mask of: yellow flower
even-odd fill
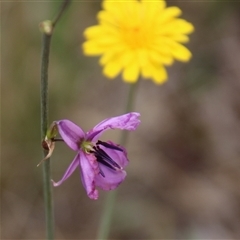
[[[129,83],[135,83],[141,74],[145,78],[153,79],[155,83],[160,84],[167,80],[166,66],[173,64],[174,59],[184,62],[188,61],[191,57],[191,52],[181,44],[189,41],[187,34],[193,33],[194,28],[192,24],[184,20],[177,17],[181,14],[181,10],[177,7],[166,7],[165,0],[103,0],[103,10],[98,13],[99,25],[91,26],[85,30],[84,35],[87,39],[83,46],[84,54],[91,56],[95,56],[102,55],[100,59],[100,63],[103,67],[103,74],[110,78],[114,78],[122,71],[123,80]]]

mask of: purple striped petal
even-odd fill
[[[72,149],[76,151],[79,150],[80,143],[83,138],[84,140],[85,134],[81,128],[74,123],[68,120],[61,120],[54,122],[57,124],[58,130],[59,133],[66,144]]]
[[[94,156],[90,154],[88,154],[88,155],[82,152],[80,152],[80,156],[81,156],[79,160],[81,177],[82,183],[89,197],[90,198],[95,200],[98,199],[98,192],[95,188],[95,175],[99,173],[98,165]]]
[[[99,187],[104,190],[109,191],[107,190],[112,190],[118,187],[118,186],[125,178],[127,174],[126,173],[124,170],[114,170],[109,168],[102,164],[99,164],[99,166],[101,170],[104,174],[105,175],[104,177],[100,174],[96,175],[95,180],[95,185]]]
[[[60,185],[66,180],[70,177],[75,170],[79,164],[79,160],[80,156],[78,153],[70,165],[67,169],[63,176],[61,180],[57,182],[54,182],[52,179],[53,186],[55,187]]]
[[[136,112],[132,112],[123,115],[111,118],[106,119],[101,122],[98,124],[91,130],[87,133],[87,137],[86,138],[91,141],[96,141],[98,137],[99,139],[100,134],[107,130],[112,129],[130,130],[135,130],[140,123],[140,122],[139,118],[140,114]]]

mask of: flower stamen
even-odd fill
[[[109,163],[114,167],[118,169],[122,169],[121,168],[108,154],[98,146],[94,147],[95,150],[98,155],[103,158],[103,160],[107,161]]]
[[[105,174],[104,173],[100,167],[99,165],[99,172],[105,179]]]
[[[111,164],[106,161],[103,160],[105,159],[101,158],[103,157],[97,156],[96,155],[97,161],[98,162],[108,167],[113,170],[116,170]],[[101,170],[99,167],[100,171],[100,174],[103,175],[105,174],[101,174]]]
[[[97,162],[98,162],[113,170],[120,170],[122,169],[107,153],[97,145],[102,145],[108,148],[113,149],[119,151],[123,151],[123,150],[117,147],[107,143],[106,142],[98,141],[96,146],[93,147],[94,150],[91,150],[90,153],[93,153],[97,160]],[[99,166],[99,172],[104,178],[105,176],[103,172]]]
[[[123,152],[123,150],[119,147],[112,145],[106,142],[101,142],[103,141],[97,140],[99,141],[95,144],[100,145],[101,145],[108,148],[116,150]]]

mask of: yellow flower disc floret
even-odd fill
[[[99,25],[93,26],[86,29],[84,33],[87,40],[83,45],[84,54],[91,56],[95,56],[102,55],[100,59],[100,63],[103,67],[103,73],[110,78],[114,78],[122,71],[123,80],[130,83],[136,82],[141,74],[145,78],[153,79],[155,83],[160,84],[167,80],[167,74],[164,66],[171,65],[174,59],[185,62],[191,58],[191,52],[181,44],[189,41],[187,34],[193,33],[194,28],[192,24],[184,20],[177,17],[181,14],[181,10],[177,7],[166,7],[165,1],[161,0],[144,0],[140,1],[136,0],[120,1],[105,0],[103,3],[103,10],[98,13]]]

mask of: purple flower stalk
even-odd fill
[[[91,130],[85,133],[79,126],[68,120],[55,121],[54,123],[57,127],[59,133],[66,144],[72,149],[78,153],[64,174],[61,180],[57,182],[52,181],[54,186],[59,186],[70,176],[79,165],[82,183],[90,199],[98,199],[98,190],[95,188],[98,187],[104,190],[113,190],[125,179],[126,173],[123,169],[129,163],[126,150],[122,147],[110,141],[106,142],[103,142],[98,139],[103,132],[109,129],[135,130],[140,123],[139,117],[140,113],[132,112],[119,116],[106,119],[99,123]]]

